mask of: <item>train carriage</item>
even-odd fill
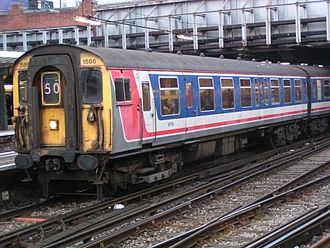
[[[330,104],[330,71],[325,68],[241,61],[193,56],[81,46],[59,45],[47,45],[30,50],[18,59],[14,66],[14,91],[16,143],[19,154],[16,159],[17,167],[37,172],[44,186],[44,195],[48,196],[48,181],[67,180],[82,180],[92,182],[99,186],[99,193],[104,183],[117,187],[144,182],[150,183],[168,178],[180,168],[184,162],[205,158],[214,155],[234,153],[257,138],[268,137],[274,145],[281,145],[291,141],[309,130],[313,133],[325,131],[328,127]]]

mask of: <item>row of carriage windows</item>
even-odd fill
[[[252,80],[243,78],[239,79],[240,89],[240,107],[251,107],[254,105],[257,107],[263,105],[273,105],[280,104],[281,94],[279,79],[270,79],[268,85],[268,79],[263,79],[263,82],[257,79]],[[160,94],[162,115],[179,114],[179,109],[180,96],[177,78],[160,78]],[[198,78],[199,94],[199,105],[200,111],[208,111],[215,110],[215,89],[213,81],[213,78]],[[295,79],[292,86],[291,80],[287,79],[283,79],[283,99],[284,103],[301,102],[307,97],[303,95],[302,87],[305,87],[300,79]],[[234,82],[232,78],[220,78],[221,104],[221,109],[231,109],[235,108],[235,95]],[[324,90],[322,98],[322,80],[316,80],[317,86],[313,81],[312,88],[313,99],[316,99],[316,89],[317,91],[318,100],[326,99],[330,99],[330,80],[323,80],[323,87]],[[186,82],[186,107],[188,108],[193,107],[193,88],[191,82]],[[253,96],[252,91],[254,91],[254,99]],[[292,87],[294,88],[292,92]]]
[[[279,79],[259,79],[239,78],[239,86],[240,107],[264,106],[280,104],[281,94],[283,94],[283,103],[302,102],[306,100],[306,84],[299,79],[292,80],[286,79],[282,79],[282,92]],[[159,77],[159,84],[161,115],[168,115],[178,114],[180,109],[180,92],[179,83],[177,77]],[[81,70],[80,80],[82,92],[83,103],[89,104],[102,102],[102,74],[100,70],[91,69]],[[41,80],[42,100],[44,105],[57,105],[61,103],[61,77],[59,72],[45,72],[41,74]],[[206,77],[204,78],[198,78],[199,100],[199,106],[200,111],[208,111],[215,110],[216,106],[215,99],[215,87],[213,77]],[[235,102],[235,95],[234,82],[233,78],[220,78],[220,87],[221,101],[220,105],[222,109],[232,109],[239,106]],[[124,102],[132,100],[130,79],[126,78],[116,78],[114,82],[115,87],[116,102]],[[312,98],[319,100],[330,99],[330,80],[312,80]],[[27,105],[27,71],[20,71],[18,75],[20,104]],[[149,82],[142,82],[143,111],[147,111],[151,109],[150,97],[151,91]],[[192,82],[185,82],[185,99],[187,108],[193,108],[193,86]]]

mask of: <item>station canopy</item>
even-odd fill
[[[10,51],[0,51],[0,65],[8,65],[13,64],[16,60],[18,58],[22,55],[24,54],[24,52]]]

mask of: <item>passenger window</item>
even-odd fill
[[[193,106],[192,102],[193,104],[193,96],[192,92],[193,94],[192,84],[191,82],[187,82],[186,85],[186,106],[187,108],[191,108]]]
[[[213,80],[210,78],[199,78],[199,82],[200,98],[200,107],[201,111],[215,110],[214,109],[214,93]]]
[[[171,115],[178,114],[179,112],[179,96],[180,98],[178,83],[177,78],[160,78],[160,90],[161,110],[161,114],[164,115]]]
[[[19,71],[18,74],[18,85],[19,103],[22,105],[27,105],[27,71]]]
[[[322,100],[322,81],[321,80],[317,80],[317,98],[318,100]]]
[[[58,72],[45,72],[41,74],[41,79],[42,97],[42,101],[43,105],[60,105],[61,103],[61,90],[60,73]]]
[[[268,92],[268,80],[266,79],[264,79],[264,102],[266,106],[269,104],[269,100],[267,99],[269,99]]]
[[[286,103],[290,103],[292,102],[291,95],[291,81],[286,79],[284,81],[283,79],[284,95],[284,102]]]
[[[130,79],[126,78],[116,78],[115,81],[115,85],[116,101],[120,102],[127,101],[131,101],[131,90]]]
[[[248,79],[240,79],[240,84],[241,102],[241,107],[247,107],[251,106],[251,89],[250,80]]]
[[[271,96],[272,104],[278,104],[280,103],[279,88],[279,81],[277,80],[271,79]]]
[[[233,80],[231,79],[221,79],[221,86],[222,104],[222,108],[225,109],[234,108],[234,89]]]
[[[150,97],[150,89],[149,82],[142,82],[142,88],[143,104],[143,111],[149,111],[151,110]]]
[[[328,80],[324,80],[324,99],[330,99],[330,81]]]
[[[298,102],[302,102],[302,96],[301,81],[299,80],[294,80],[295,88],[295,101]]]
[[[258,79],[254,79],[254,83],[255,95],[255,104],[256,106],[260,106],[261,100],[261,84],[259,85]]]
[[[80,80],[82,89],[82,93],[83,103],[88,104],[100,103],[103,99],[102,94],[102,74],[100,70],[92,69],[86,69],[88,70],[83,70],[81,71]]]
[[[316,89],[316,83],[314,79],[311,83],[311,91],[312,99],[316,100],[317,96]]]

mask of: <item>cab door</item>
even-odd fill
[[[40,84],[41,99],[40,114],[40,140],[41,146],[65,146],[66,131],[65,114],[64,106],[63,105],[64,91],[66,84],[64,77],[60,71],[49,71],[45,72],[42,72],[40,76],[41,79]]]
[[[33,135],[30,136],[30,143],[33,148],[56,147],[66,150],[68,154],[77,148],[76,131],[77,133],[76,120],[75,85],[75,76],[71,60],[68,55],[53,55],[32,57],[28,71],[32,86],[29,93],[28,106],[34,109],[29,117],[30,123],[33,123],[29,130]]]

